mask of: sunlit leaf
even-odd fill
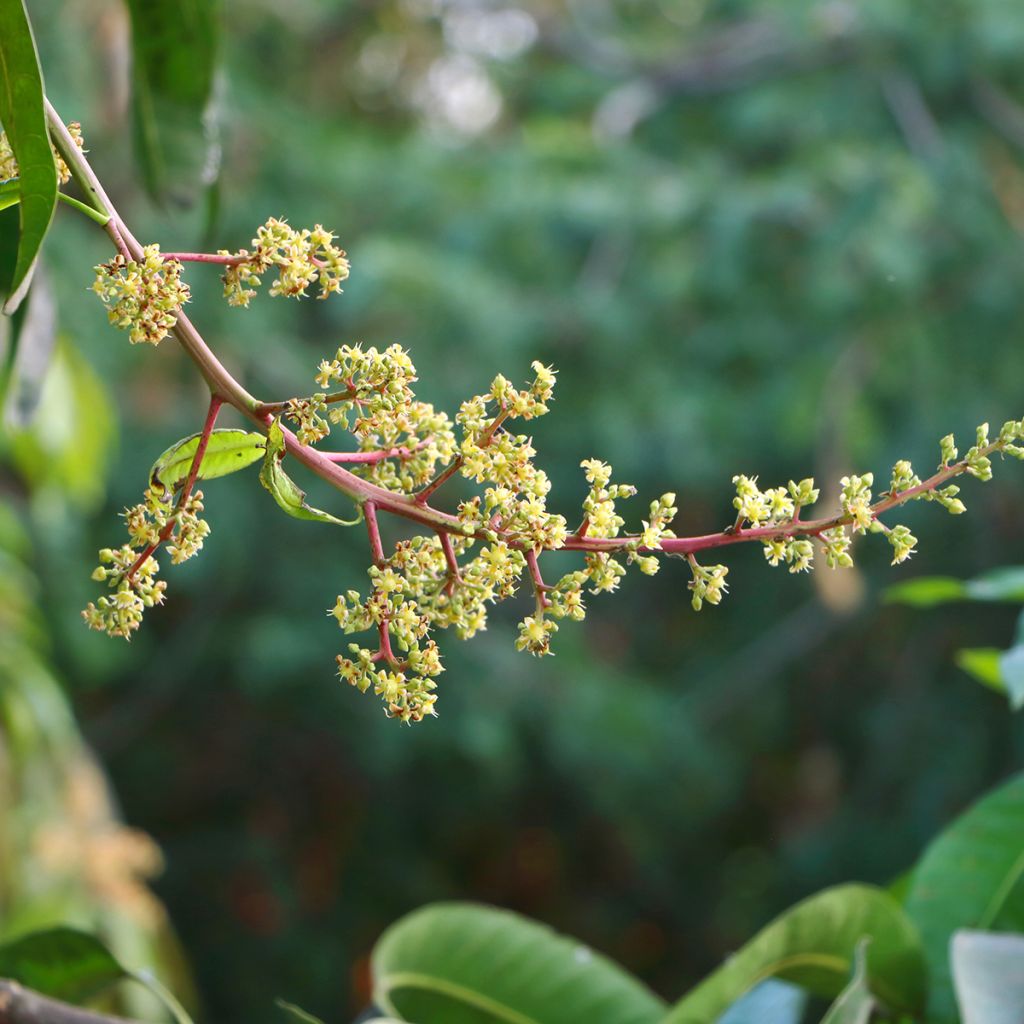
[[[216,429],[211,432],[205,453],[199,468],[198,479],[212,479],[224,476],[248,467],[263,457],[266,449],[266,439],[260,434],[237,429]],[[175,488],[187,478],[199,444],[201,435],[197,433],[182,439],[171,446],[156,460],[150,472],[151,479],[169,489]]]
[[[951,948],[951,963],[957,1001],[962,1024],[1020,1024],[1024,1019],[1024,936],[960,930],[953,937]]]
[[[926,608],[962,599],[966,596],[966,588],[963,581],[950,577],[935,576],[912,579],[889,587],[885,590],[884,599],[888,602],[905,604],[915,607]]]

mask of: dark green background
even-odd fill
[[[729,523],[732,475],[757,474],[764,486],[814,473],[831,504],[839,475],[872,469],[881,482],[897,457],[930,471],[940,435],[1024,414],[1024,107],[1024,10],[1008,0],[926,5],[904,2],[524,2],[520,8],[426,0],[380,3],[234,1],[225,5],[217,99],[224,154],[212,248],[244,246],[268,215],[335,229],[354,264],[344,297],[326,303],[257,299],[247,312],[225,307],[214,270],[192,269],[193,319],[255,394],[280,399],[309,388],[316,362],[342,342],[407,345],[420,371],[419,395],[452,411],[499,372],[519,381],[536,357],[561,369],[553,411],[534,430],[556,505],[572,519],[584,492],[579,460],[597,455],[639,488],[633,523],[656,493],[678,491],[681,531],[703,533]],[[275,994],[339,1021],[366,1002],[366,955],[379,932],[401,913],[437,898],[475,897],[528,913],[609,952],[667,996],[676,996],[782,907],[830,882],[892,880],[945,820],[1020,762],[1024,734],[1003,703],[952,666],[958,646],[1009,644],[1014,608],[953,606],[926,613],[881,604],[883,586],[924,572],[963,575],[1024,559],[1021,466],[997,464],[995,483],[966,485],[967,516],[917,506],[906,513],[921,553],[896,570],[881,539],[861,543],[858,571],[798,578],[768,567],[758,549],[729,551],[731,592],[722,608],[690,611],[686,567],[668,562],[656,578],[628,578],[620,593],[592,599],[586,624],[561,628],[554,657],[540,662],[512,650],[519,607],[497,610],[488,632],[467,645],[446,637],[439,719],[406,730],[332,675],[343,638],[325,613],[339,591],[365,584],[363,533],[286,520],[249,472],[206,487],[212,533],[200,560],[168,573],[170,598],[129,646],[86,632],[79,620],[96,549],[121,537],[116,512],[137,500],[154,456],[201,422],[205,401],[196,375],[173,345],[132,350],[85,290],[107,247],[102,233],[62,211],[46,252],[68,339],[102,378],[120,429],[97,488],[73,486],[39,454],[9,458],[2,492],[30,521],[53,657],[131,821],[163,846],[168,868],[157,884],[190,955],[210,1020],[271,1021]],[[205,207],[151,206],[132,166],[123,11],[108,1],[31,2],[49,91],[64,118],[82,120],[93,163],[137,234],[170,250],[203,245]],[[85,445],[105,413],[93,400],[64,444]]]

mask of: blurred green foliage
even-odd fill
[[[324,304],[259,300],[246,312],[223,306],[214,270],[193,269],[194,319],[255,394],[281,399],[304,389],[320,357],[344,341],[406,344],[421,371],[420,396],[449,409],[501,372],[517,380],[536,357],[562,370],[555,407],[535,432],[540,459],[569,509],[582,495],[579,459],[600,456],[643,493],[679,492],[683,529],[697,534],[727,525],[732,474],[759,474],[765,484],[816,473],[829,499],[842,472],[883,471],[899,456],[929,467],[938,435],[1021,415],[1023,289],[1024,10],[1003,0],[925,7],[900,1],[755,4],[741,0],[523,0],[519,5],[431,0],[356,2],[236,0],[223,8],[222,71],[213,91],[223,149],[218,191],[192,208],[150,206],[129,158],[127,20],[119,4],[31,0],[48,90],[62,116],[82,120],[92,160],[127,220],[167,250],[244,245],[269,214],[335,229],[354,262],[344,299]],[[723,608],[691,613],[681,571],[628,582],[622,594],[594,600],[586,626],[560,631],[556,659],[540,663],[512,651],[514,608],[471,644],[449,643],[440,720],[402,731],[332,677],[342,639],[325,613],[339,591],[364,579],[364,537],[285,519],[248,473],[209,485],[211,535],[202,558],[170,575],[170,600],[129,647],[86,632],[78,619],[96,550],[121,534],[115,513],[137,500],[154,457],[202,422],[202,385],[174,348],[130,350],[84,290],[108,246],[93,226],[62,211],[45,252],[68,341],[111,397],[93,399],[65,446],[94,445],[112,467],[100,508],[54,471],[54,450],[20,460],[11,445],[44,444],[54,413],[6,447],[3,496],[32,530],[42,613],[82,726],[110,771],[129,820],[156,836],[168,863],[158,887],[191,954],[211,1018],[269,1020],[278,993],[331,1020],[361,1007],[368,993],[366,954],[386,923],[428,900],[469,896],[523,911],[601,948],[664,993],[702,976],[777,911],[824,885],[853,878],[886,883],[968,799],[1020,764],[1024,736],[998,696],[971,685],[951,662],[957,648],[1005,643],[1014,610],[995,606],[945,606],[925,615],[876,601],[881,586],[922,573],[962,576],[1021,558],[1022,481],[1010,465],[991,485],[966,488],[967,515],[956,520],[920,507],[907,513],[921,553],[896,571],[865,544],[862,570],[807,581],[769,570],[757,550],[730,553],[732,593]],[[95,432],[117,420],[117,450]]]

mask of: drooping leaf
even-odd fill
[[[198,479],[212,479],[224,476],[248,467],[264,456],[267,440],[260,434],[237,429],[215,429],[211,433],[199,470]],[[187,478],[198,447],[201,435],[197,433],[182,439],[171,446],[156,460],[150,472],[151,479],[169,489],[177,487]]]
[[[278,998],[275,1003],[286,1015],[290,1019],[294,1021],[298,1021],[302,1024],[325,1024],[322,1020],[299,1007],[285,1000]]]
[[[953,937],[951,948],[951,963],[961,1024],[1020,1024],[1024,1019],[1024,936],[960,930]]]
[[[572,939],[561,936],[546,927],[506,911],[470,903],[442,903],[418,910],[393,925],[379,940],[372,957],[373,1001],[387,1013],[422,1024],[578,1024],[585,1021],[603,1024],[653,1024],[661,1019],[665,1008],[662,1001],[614,963]]]
[[[89,934],[70,928],[59,927],[26,935],[0,947],[0,977],[9,978],[45,995],[67,1002],[80,1003],[90,999],[127,977],[127,973],[99,940]]]
[[[797,986],[774,979],[767,979],[757,985],[738,1000],[718,1019],[717,1024],[800,1024],[807,1001],[807,993]]]
[[[868,1024],[876,1000],[870,989],[867,974],[866,956],[867,942],[861,941],[856,950],[853,977],[822,1019],[821,1024]]]
[[[269,492],[281,509],[294,518],[343,525],[352,525],[359,520],[344,521],[311,506],[305,501],[306,494],[288,475],[280,465],[285,449],[284,437],[279,422],[275,421],[270,428],[266,444],[266,452],[260,474],[260,481]]]
[[[712,1024],[727,1007],[759,982],[771,976],[790,981],[829,999],[840,994],[851,972],[858,943],[866,937],[871,940],[866,963],[871,991],[894,1012],[915,1012],[924,1002],[925,980],[922,953],[916,932],[896,901],[886,892],[871,886],[852,884],[831,888],[809,898],[783,913],[673,1007],[663,1024]]]
[[[216,178],[220,152],[211,107],[219,38],[219,3],[215,0],[126,0],[131,19],[133,50],[133,114],[137,153],[147,187],[156,200],[190,204],[199,185],[210,185]]]
[[[50,225],[57,199],[57,173],[46,124],[43,83],[31,28],[23,0],[3,0],[0,4],[0,120],[19,166],[21,200],[18,206],[17,254],[13,273],[7,281],[0,281],[4,288],[3,312],[9,314],[16,309],[26,292],[41,245]]]
[[[917,865],[905,906],[921,935],[930,975],[929,1012],[938,1021],[955,1021],[956,1009],[948,953],[952,935],[961,928],[1024,930],[1024,773],[979,800],[931,843]]]
[[[966,587],[964,582],[953,577],[934,576],[912,579],[889,587],[884,591],[885,602],[907,604],[913,607],[927,608],[950,602],[964,599],[966,595]]]

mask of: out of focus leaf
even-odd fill
[[[966,595],[966,587],[963,581],[950,577],[935,576],[912,579],[889,587],[885,590],[884,599],[888,602],[906,604],[915,607],[926,608],[958,600],[963,600]]]
[[[15,178],[0,182],[0,211],[4,210],[20,202],[20,180]]]
[[[1024,645],[1019,645],[1001,653],[999,660],[999,669],[1008,699],[1013,710],[1019,710],[1024,704]]]
[[[298,1021],[302,1024],[325,1024],[322,1020],[299,1007],[280,998],[276,1000],[276,1004],[291,1020]]]
[[[966,596],[972,600],[983,601],[1024,601],[1024,568],[1016,565],[994,569],[968,581],[965,585]]]
[[[822,1019],[821,1024],[868,1024],[876,1000],[869,987],[866,966],[866,942],[862,941],[855,950],[855,963],[853,976],[847,986],[836,1000]]]
[[[586,947],[539,924],[506,911],[469,903],[446,903],[429,906],[407,916],[385,931],[372,956],[373,1001],[387,1012],[421,1024],[497,1024],[514,1021],[518,1024],[565,1024],[588,1021],[604,1024],[653,1024],[662,1018],[664,1003],[616,964]]]
[[[6,131],[15,158],[19,165],[21,201],[18,205],[19,226],[15,266],[10,278],[0,282],[4,303],[2,311],[9,314],[15,310],[25,295],[39,251],[52,219],[57,196],[57,174],[46,124],[43,84],[30,23],[22,0],[4,0],[0,5],[0,123]]]
[[[353,525],[358,519],[346,522],[318,509],[311,507],[305,500],[305,492],[296,485],[280,465],[284,450],[283,433],[279,424],[276,420],[271,426],[266,444],[266,453],[260,473],[260,481],[273,497],[281,509],[294,518],[343,525]]]
[[[1006,696],[1013,710],[1019,710],[1024,704],[1024,645],[1018,645],[1006,651],[995,648],[968,648],[958,651],[954,657],[957,665],[983,685]]]
[[[962,930],[955,932],[951,947],[951,961],[957,1001],[962,1024],[1020,1024],[1024,1019],[1024,936]]]
[[[200,186],[209,185],[216,179],[219,155],[211,109],[219,35],[219,3],[214,0],[126,0],[131,18],[133,50],[133,109],[137,154],[149,191],[156,200],[189,204]]]
[[[198,474],[198,479],[214,479],[244,469],[264,456],[266,441],[262,434],[235,429],[216,429],[211,432]],[[187,478],[199,444],[201,435],[197,433],[181,439],[161,454],[150,471],[151,481],[161,483],[166,489],[174,489]]]
[[[1024,840],[1024,774],[1019,775],[972,806],[929,845],[914,871],[913,882],[904,906],[920,932],[930,973],[929,1012],[938,1021],[955,1021],[956,1007],[949,963],[949,945],[954,932],[963,927],[983,929],[1002,927],[1020,930],[1024,927]]]
[[[25,935],[0,947],[0,977],[12,979],[47,996],[74,1003],[86,1001],[128,976],[126,972],[101,942],[89,934],[73,929],[61,927]]]
[[[665,1019],[665,1024],[713,1024],[724,1010],[757,983],[772,976],[793,982],[829,999],[840,994],[851,972],[858,944],[867,937],[871,940],[867,961],[871,990],[894,1011],[916,1012],[925,1000],[924,966],[918,934],[892,896],[871,886],[852,884],[829,889],[807,899],[780,915],[726,962],[675,1005]]]
[[[6,426],[17,430],[28,426],[39,405],[46,376],[51,363],[57,340],[57,312],[55,295],[48,276],[41,265],[37,270],[26,301],[20,309],[14,333],[14,355],[10,376],[6,382],[3,419]]]
[[[756,986],[738,1000],[718,1019],[717,1024],[797,1024],[801,1021],[808,997],[806,992],[797,986],[774,979],[767,979]]]

